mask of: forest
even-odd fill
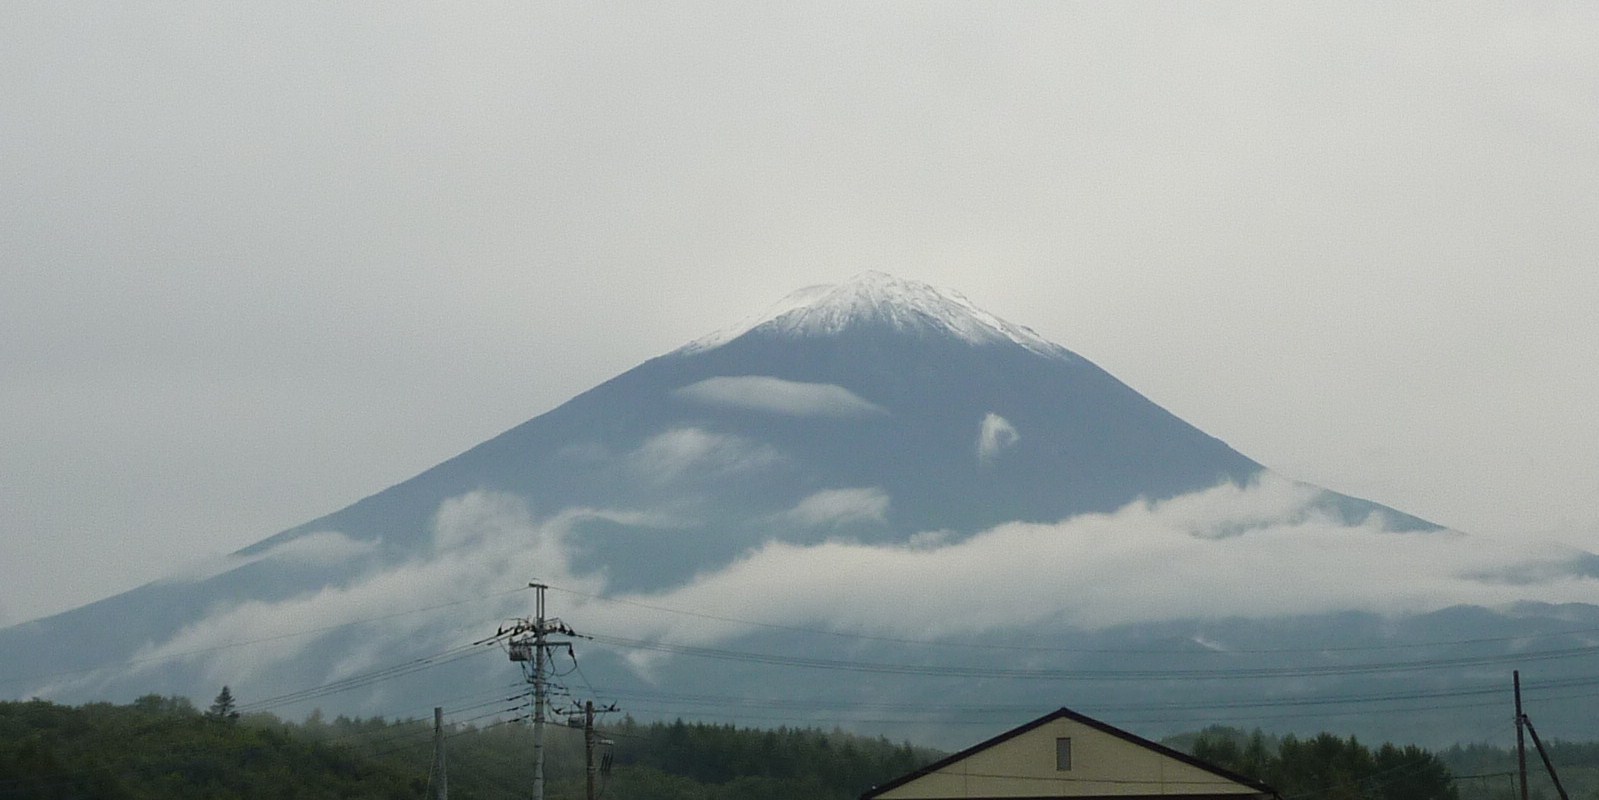
[[[328,721],[319,712],[298,723],[266,714],[239,714],[227,689],[204,711],[185,698],[147,695],[127,705],[96,703],[73,707],[42,701],[0,702],[0,798],[143,800],[147,798],[348,798],[429,798],[436,782],[432,720],[337,717]],[[624,716],[598,729],[598,797],[674,800],[851,800],[870,787],[919,768],[943,754],[906,743],[807,728],[746,729],[683,720],[642,722]],[[1435,754],[1414,746],[1386,744],[1371,749],[1356,740],[1327,733],[1301,738],[1217,727],[1165,740],[1167,744],[1235,772],[1265,781],[1293,800],[1512,800],[1515,753],[1483,745],[1458,745]],[[457,800],[525,798],[531,796],[532,732],[513,719],[445,727],[449,795]],[[574,800],[586,796],[584,732],[554,723],[547,728],[546,798]],[[1550,751],[1574,800],[1599,800],[1599,744],[1555,743]],[[1533,773],[1532,798],[1550,800],[1557,796],[1540,768]]]
[[[1372,751],[1352,737],[1345,739],[1326,732],[1304,740],[1289,734],[1271,742],[1258,730],[1246,738],[1218,733],[1201,734],[1193,744],[1193,755],[1212,764],[1262,780],[1287,797],[1316,797],[1331,800],[1458,800],[1459,796],[1449,768],[1436,756],[1418,747],[1385,744]]]
[[[128,705],[98,703],[69,707],[42,701],[0,702],[0,798],[141,800],[159,798],[218,798],[225,800],[280,798],[348,798],[352,800],[429,797],[434,782],[432,721],[311,717],[296,724],[268,714],[239,715],[221,698],[204,712],[186,698],[148,695]],[[884,740],[810,729],[741,730],[728,726],[678,721],[642,723],[626,718],[603,728],[605,768],[599,778],[603,797],[675,800],[729,800],[747,798],[844,800],[937,758],[938,753]],[[491,723],[450,727],[446,740],[449,793],[456,800],[530,797],[532,735],[528,725]],[[586,790],[583,732],[554,724],[547,727],[546,797],[555,800],[583,798]]]
[[[1268,783],[1288,798],[1326,798],[1330,800],[1520,800],[1515,750],[1481,744],[1457,744],[1435,753],[1410,745],[1383,744],[1370,749],[1353,737],[1342,738],[1326,732],[1307,738],[1268,735],[1259,730],[1248,733],[1235,728],[1214,726],[1197,733],[1174,737],[1165,743],[1214,764]],[[1599,800],[1599,743],[1554,742],[1549,744],[1550,757],[1571,800]],[[1530,743],[1528,749],[1528,800],[1557,800],[1559,794]]]

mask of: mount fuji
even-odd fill
[[[957,292],[870,272],[842,284],[802,289],[762,314],[649,361],[397,485],[218,560],[60,615],[0,630],[0,693],[67,700],[124,699],[151,691],[207,697],[224,683],[258,708],[293,714],[318,706],[358,713],[415,714],[462,690],[501,691],[518,673],[490,648],[471,648],[503,619],[528,614],[530,579],[550,584],[557,611],[582,634],[582,690],[641,714],[838,725],[954,743],[971,737],[950,726],[1026,717],[1063,704],[1160,732],[1218,722],[1345,730],[1435,742],[1475,736],[1485,692],[1524,659],[1541,671],[1528,694],[1553,700],[1581,690],[1599,649],[1599,608],[1592,606],[1599,556],[1550,546],[1485,544],[1400,511],[1281,477],[1149,401],[1080,355],[983,311]],[[1571,736],[1599,734],[1592,716],[1570,711]]]

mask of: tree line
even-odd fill
[[[1454,772],[1462,800],[1520,800],[1516,775],[1518,767],[1515,749],[1479,744],[1455,744],[1439,752],[1439,756]],[[1546,742],[1562,783],[1573,800],[1599,800],[1599,742],[1580,743],[1555,740]],[[1529,796],[1532,800],[1556,800],[1558,795],[1541,762],[1528,744]]]
[[[0,702],[0,798],[143,800],[147,798],[351,798],[425,798],[432,783],[432,720],[336,717],[328,720],[318,711],[300,723],[266,714],[239,714],[231,691],[225,689],[205,711],[184,698],[147,695],[127,705],[93,703],[72,707],[42,701]],[[774,800],[853,800],[865,790],[920,768],[944,755],[934,750],[839,731],[783,727],[764,731],[680,720],[647,722],[626,718],[602,727],[606,768],[601,777],[605,797],[671,800],[731,800],[758,797]],[[1413,746],[1385,744],[1375,748],[1327,733],[1304,738],[1214,728],[1166,742],[1225,769],[1267,782],[1292,800],[1508,800],[1513,752],[1478,745],[1460,746],[1435,754]],[[529,796],[532,736],[528,726],[497,720],[448,727],[449,789],[455,800],[506,800]],[[552,723],[547,730],[546,794],[552,800],[577,800],[585,795],[583,732]],[[1552,748],[1573,799],[1599,800],[1599,744],[1553,743]],[[1553,797],[1544,786],[1535,784],[1533,796]]]
[[[0,703],[0,798],[142,800],[158,798],[244,800],[274,798],[348,798],[352,800],[426,797],[432,784],[432,720],[309,716],[304,722],[285,721],[269,714],[238,714],[232,692],[223,692],[207,711],[198,710],[187,698],[148,695],[124,706],[98,702],[70,708],[40,700]],[[609,765],[602,777],[606,798],[650,797],[665,800],[729,800],[758,797],[774,800],[850,800],[872,785],[887,781],[939,757],[937,752],[841,732],[798,728],[753,730],[685,721],[642,723],[629,718],[603,729]],[[450,794],[453,800],[497,800],[529,796],[531,732],[526,724],[490,724],[451,726],[447,741]],[[585,764],[581,732],[553,724],[547,727],[546,796],[552,800],[576,800],[585,796]]]
[[[163,798],[216,798],[220,800],[299,797],[349,798],[353,800],[421,797],[424,786],[412,770],[403,771],[345,749],[318,745],[273,726],[242,724],[229,708],[219,715],[200,712],[187,699],[149,695],[125,706],[98,702],[72,708],[41,701],[0,703],[0,798],[140,800]]]
[[[1450,769],[1436,755],[1413,745],[1402,746],[1386,743],[1375,749],[1368,748],[1352,736],[1345,739],[1327,732],[1303,739],[1290,735],[1271,739],[1258,730],[1247,736],[1233,729],[1213,728],[1201,733],[1190,747],[1195,757],[1234,772],[1263,781],[1288,798],[1321,798],[1327,800],[1460,800]]]

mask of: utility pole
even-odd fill
[[[435,758],[434,771],[437,777],[435,787],[434,800],[448,800],[447,773],[443,726],[443,707],[434,707],[434,734]]]
[[[1525,717],[1523,713],[1519,674],[1519,670],[1514,670],[1513,675],[1516,731],[1520,800],[1528,800],[1528,788],[1524,731]]]
[[[603,708],[596,708],[592,700],[584,702],[581,726],[584,731],[586,770],[586,800],[596,800],[597,777],[602,773],[609,774],[610,757],[609,750],[601,761],[596,759],[596,749],[602,745],[608,747],[614,743],[610,740],[600,738],[595,727],[596,713],[608,713],[619,711],[614,702]],[[578,727],[580,722],[574,717],[568,719],[569,727]]]
[[[510,660],[521,664],[526,680],[532,686],[534,755],[533,762],[533,800],[544,800],[545,727],[548,719],[550,685],[551,651],[563,649],[576,663],[572,643],[565,639],[551,640],[550,635],[577,636],[576,632],[560,620],[546,616],[546,590],[550,587],[540,583],[530,583],[536,594],[534,618],[515,619],[509,626],[502,625],[494,637],[486,638],[482,643],[505,640]],[[618,710],[614,704],[597,710],[591,700],[583,705],[587,770],[588,798],[594,800],[597,772],[609,770],[609,759],[597,769],[594,751],[597,744],[612,744],[598,738],[594,730],[594,714]],[[567,718],[567,726],[576,728],[580,724],[571,711],[561,711]]]
[[[544,800],[544,757],[545,689],[546,650],[547,642],[545,627],[545,585],[535,583],[536,599],[536,614],[534,630],[534,650],[536,662],[533,678],[534,704],[534,751],[533,800]]]
[[[565,648],[568,654],[572,653],[571,642],[562,640],[550,641],[549,634],[574,635],[573,631],[560,620],[546,617],[545,594],[548,585],[531,582],[530,587],[536,590],[535,618],[517,620],[508,630],[502,628],[499,635],[508,635],[509,660],[522,663],[526,678],[532,687],[534,698],[533,719],[534,733],[533,800],[544,800],[544,734],[548,688],[549,650]]]
[[[1561,782],[1550,757],[1529,717],[1523,712],[1520,691],[1519,671],[1513,671],[1516,700],[1518,755],[1522,799],[1526,800],[1528,791],[1526,769],[1525,747],[1523,731],[1531,735],[1535,746],[1561,800],[1568,800],[1568,795]]]
[[[594,727],[594,719],[595,713],[593,701],[589,700],[584,703],[585,722],[584,733],[586,764],[586,800],[596,800],[596,784],[597,766],[594,753],[596,738]]]
[[[1527,732],[1531,736],[1542,761],[1561,800],[1569,800],[1569,797],[1560,780],[1550,757],[1529,717],[1525,721]]]

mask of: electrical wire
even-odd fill
[[[352,676],[325,684],[279,695],[239,706],[238,710],[242,713],[261,710],[336,694],[444,665],[494,651],[477,644],[453,647],[428,656],[421,657],[388,667]]]
[[[1477,684],[1444,690],[1178,702],[1103,704],[1082,709],[1098,716],[1113,716],[1129,722],[1178,724],[1204,721],[1325,718],[1349,716],[1381,716],[1412,715],[1420,711],[1497,707],[1502,703],[1503,686]],[[716,708],[745,720],[808,722],[836,718],[816,715],[797,716],[806,712],[923,712],[939,714],[941,722],[956,718],[955,724],[985,724],[994,717],[1025,714],[1037,710],[1035,705],[976,705],[867,701],[848,699],[761,697],[675,693],[621,688],[595,689],[595,693],[626,702],[630,710],[693,716]],[[1596,697],[1599,678],[1574,678],[1541,683],[1539,696],[1546,700]],[[864,718],[858,713],[849,716],[851,723],[910,724],[928,720],[881,717]],[[1233,712],[1241,711],[1255,711],[1244,717]]]
[[[852,661],[734,650],[590,633],[591,640],[616,647],[712,659],[833,671],[922,676],[1027,680],[1141,681],[1156,680],[1168,681],[1245,680],[1390,674],[1558,660],[1599,654],[1599,644],[1541,651],[1407,661],[1277,667],[1245,667],[1230,669],[1022,669],[997,667]]]

